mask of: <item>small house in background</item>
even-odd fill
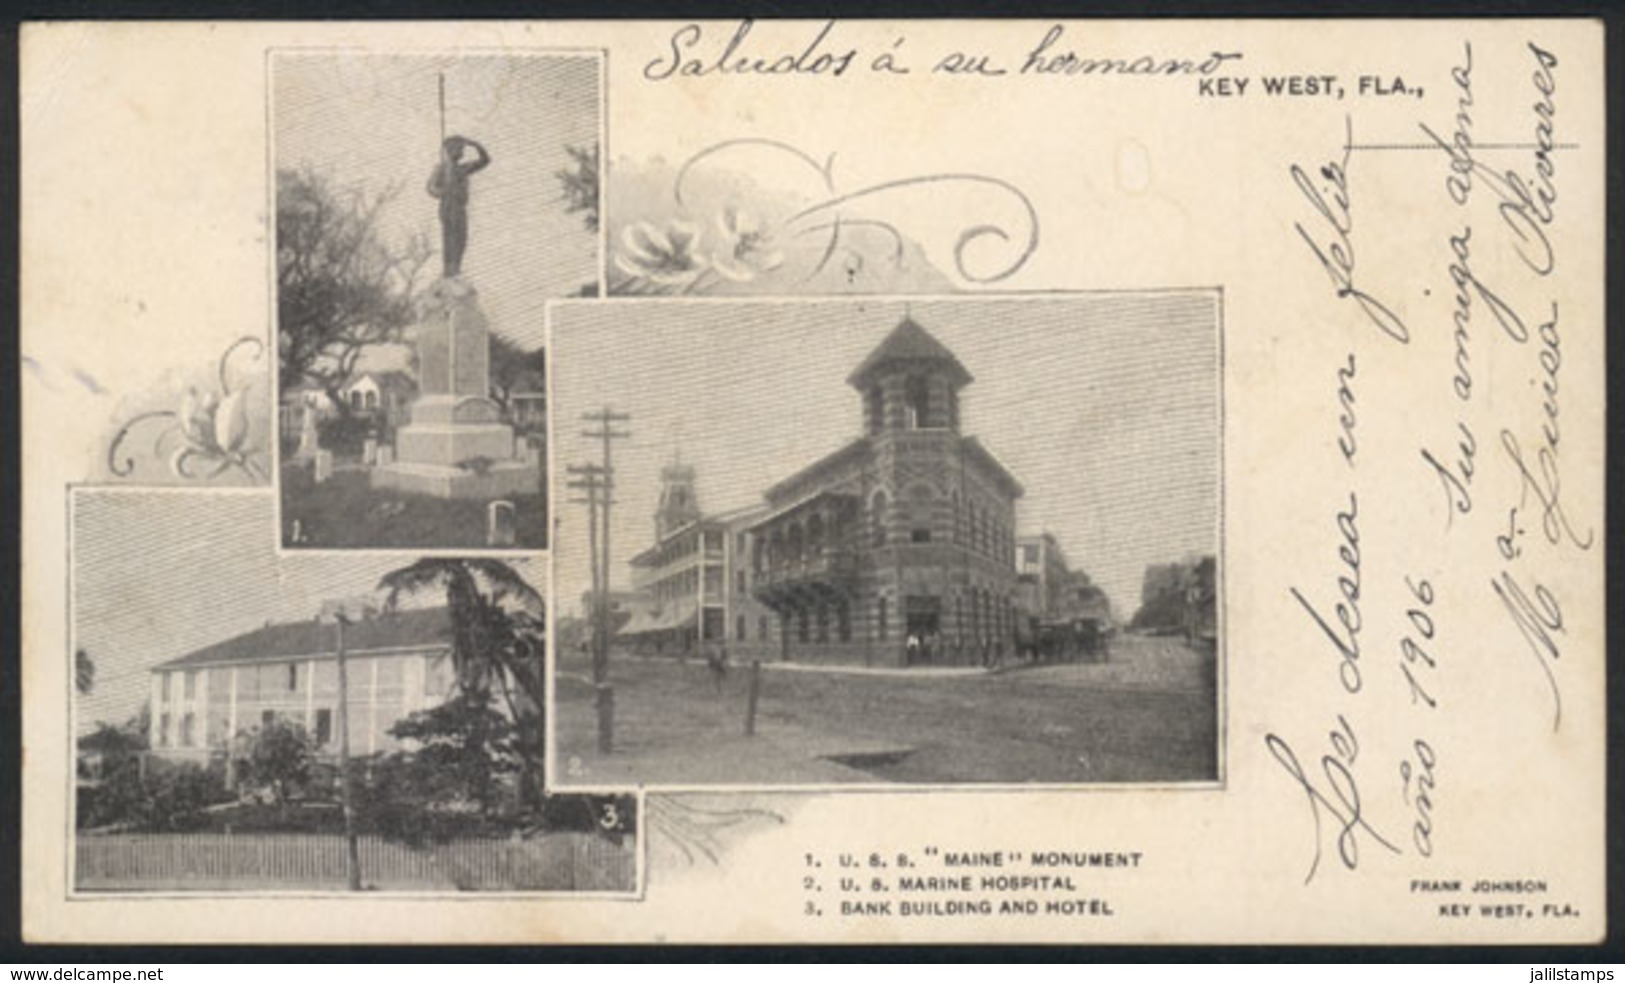
[[[307,410],[312,411],[320,418],[330,417],[338,411],[334,402],[324,389],[311,383],[300,383],[283,391],[279,403],[279,428],[284,440],[297,441],[304,423],[304,417]]]
[[[512,384],[502,396],[507,409],[509,420],[519,434],[543,436],[546,430],[546,388],[545,373],[538,369],[526,369],[517,373],[512,380]]]
[[[331,621],[314,619],[291,623],[272,623],[161,664],[151,671],[150,749],[164,758],[204,762],[227,752],[234,737],[278,719],[301,726],[323,756],[338,753],[337,626]],[[361,756],[398,749],[389,728],[409,714],[438,706],[455,694],[456,682],[451,657],[452,624],[447,607],[387,612],[348,623],[345,632],[351,753]]]
[[[348,381],[339,393],[352,415],[373,418],[377,422],[394,428],[409,423],[409,407],[417,393],[417,384],[410,374],[399,371],[366,371]]]

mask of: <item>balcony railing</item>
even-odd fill
[[[848,549],[826,548],[766,567],[754,578],[757,590],[765,590],[822,585],[837,591],[846,591],[853,585],[858,569],[858,558],[854,551]]]

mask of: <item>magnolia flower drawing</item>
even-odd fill
[[[778,268],[783,264],[785,257],[783,250],[778,248],[761,220],[753,213],[730,206],[716,219],[720,242],[713,256],[713,267],[719,275],[736,282],[745,282]]]
[[[626,227],[621,234],[620,250],[615,257],[615,266],[630,278],[647,282],[657,288],[667,288],[677,291],[689,290],[709,269],[708,261],[697,253],[701,238],[701,232],[690,223],[675,220],[662,229],[646,221],[640,221]]]
[[[255,337],[244,337],[233,343],[220,357],[216,373],[219,391],[203,390],[196,385],[187,385],[176,409],[155,410],[142,413],[125,422],[110,442],[106,465],[115,476],[128,477],[136,471],[137,459],[123,448],[135,439],[136,432],[158,424],[150,446],[151,457],[164,461],[171,476],[188,481],[210,481],[234,471],[257,483],[268,480],[268,473],[262,461],[263,452],[251,442],[248,395],[252,380],[233,372],[233,359],[239,352],[251,350],[255,364],[264,357],[264,343]]]
[[[611,216],[609,292],[613,295],[689,295],[794,292],[929,292],[1000,281],[1020,270],[1037,245],[1038,217],[1026,195],[1003,179],[971,173],[926,174],[844,191],[836,181],[833,154],[821,161],[788,144],[770,139],[744,138],[713,144],[673,169],[659,160],[644,167],[623,160],[611,170],[621,212]],[[946,204],[968,217],[942,253],[952,257],[951,275],[939,271],[903,226],[925,218],[940,218]],[[970,221],[984,210],[992,210],[992,220]]]
[[[746,283],[783,265],[785,253],[774,246],[770,232],[755,214],[730,206],[715,217],[709,238],[704,227],[676,218],[662,227],[640,220],[622,228],[614,263],[618,272],[627,278],[624,284],[634,288],[631,292],[660,293],[702,293],[719,281]]]

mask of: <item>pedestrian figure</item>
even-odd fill
[[[907,636],[906,647],[906,660],[905,664],[911,666],[915,664],[919,656],[920,642],[918,635],[911,633]]]
[[[727,674],[727,656],[725,646],[720,645],[709,651],[707,657],[707,667],[711,674],[715,690],[719,695],[722,691],[723,683]]]

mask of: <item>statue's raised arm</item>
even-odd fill
[[[465,146],[472,149],[477,156],[475,160],[462,164],[462,170],[465,177],[483,169],[490,164],[491,160],[489,153],[479,142],[470,138],[464,138]]]

